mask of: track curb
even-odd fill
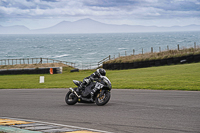
[[[4,117],[0,117],[0,131],[12,133],[112,133],[110,132],[93,129],[86,128],[74,126],[61,124],[53,123],[38,121],[31,120],[25,119],[16,118]]]

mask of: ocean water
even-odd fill
[[[167,49],[167,45],[171,49],[177,49],[178,43],[182,47],[193,47],[195,41],[197,45],[200,45],[200,32],[165,32],[163,33],[123,33],[91,34],[46,34],[22,35],[0,35],[0,59],[9,59],[32,58],[47,58],[76,63],[76,67],[80,69],[83,68],[96,67],[98,62],[111,54],[111,58],[121,56],[129,55],[133,54],[133,48],[136,54],[142,53],[142,48],[144,53],[151,51],[151,47],[153,46],[154,52],[158,52],[160,47],[162,51]]]

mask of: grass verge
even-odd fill
[[[196,91],[200,91],[200,63],[193,63],[191,64],[185,64],[166,66],[155,67],[135,69],[121,70],[107,70],[107,77],[111,80],[113,88],[118,89],[148,89],[171,90],[183,90]],[[48,74],[41,75],[0,75],[0,89],[7,89],[30,88],[64,88],[75,87],[72,81],[74,79],[81,80],[91,74],[96,70],[89,70],[71,73],[71,72],[65,68],[63,74],[56,74],[52,75]],[[45,79],[45,83],[39,83],[39,77],[44,75]]]
[[[114,63],[126,63],[137,62],[144,61],[155,60],[171,58],[180,57],[191,55],[195,55],[200,54],[200,47],[195,47],[197,48],[185,48],[178,50],[170,50],[159,52],[149,53],[139,54],[137,55],[123,56],[110,60],[106,62],[104,62],[105,64]]]

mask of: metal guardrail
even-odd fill
[[[4,59],[0,60],[0,65],[9,65],[24,64],[37,64],[52,63],[61,63],[75,67],[75,63],[71,62],[62,61],[46,58],[25,58],[21,59]]]
[[[61,63],[74,67],[74,68],[79,67],[79,69],[84,69],[82,70],[89,69],[95,69],[104,64],[102,63],[111,59],[111,58],[110,54],[109,56],[103,59],[97,63],[90,63],[78,64],[76,63],[63,61],[57,60],[46,58],[29,58],[13,59],[1,59],[0,61],[0,65],[10,65],[25,64],[38,64],[53,63]]]
[[[103,65],[104,62],[110,60],[111,60],[111,56],[109,54],[109,56],[105,58],[98,62],[98,67],[102,65]]]

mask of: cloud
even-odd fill
[[[157,19],[155,20],[161,19],[192,18],[200,18],[200,0],[0,0],[0,18],[1,16],[0,22],[11,19],[21,19],[19,18],[28,19],[43,19],[54,18],[79,17],[101,18],[124,19],[130,20],[139,19],[144,20],[153,19]]]
[[[63,0],[2,0],[1,3],[0,12],[6,14],[4,15],[9,17],[14,16],[20,14],[25,17],[29,17],[33,16],[35,17],[38,15],[43,15],[43,17],[49,17],[51,14],[60,17],[68,15],[75,15],[73,16],[80,15],[115,15],[117,16],[119,12],[121,16],[122,15],[126,15],[130,16],[131,15],[135,16],[148,17],[158,17],[160,14],[162,17],[166,15],[171,15],[168,13],[174,12],[178,12],[179,14],[182,12],[191,13],[190,15],[194,16],[192,13],[196,11],[196,12],[200,11],[199,0],[192,0],[188,1],[184,0],[164,0],[160,1],[156,0],[77,0],[75,1],[71,0],[67,1]],[[116,12],[116,14],[113,13]],[[184,15],[181,16],[184,17]]]

